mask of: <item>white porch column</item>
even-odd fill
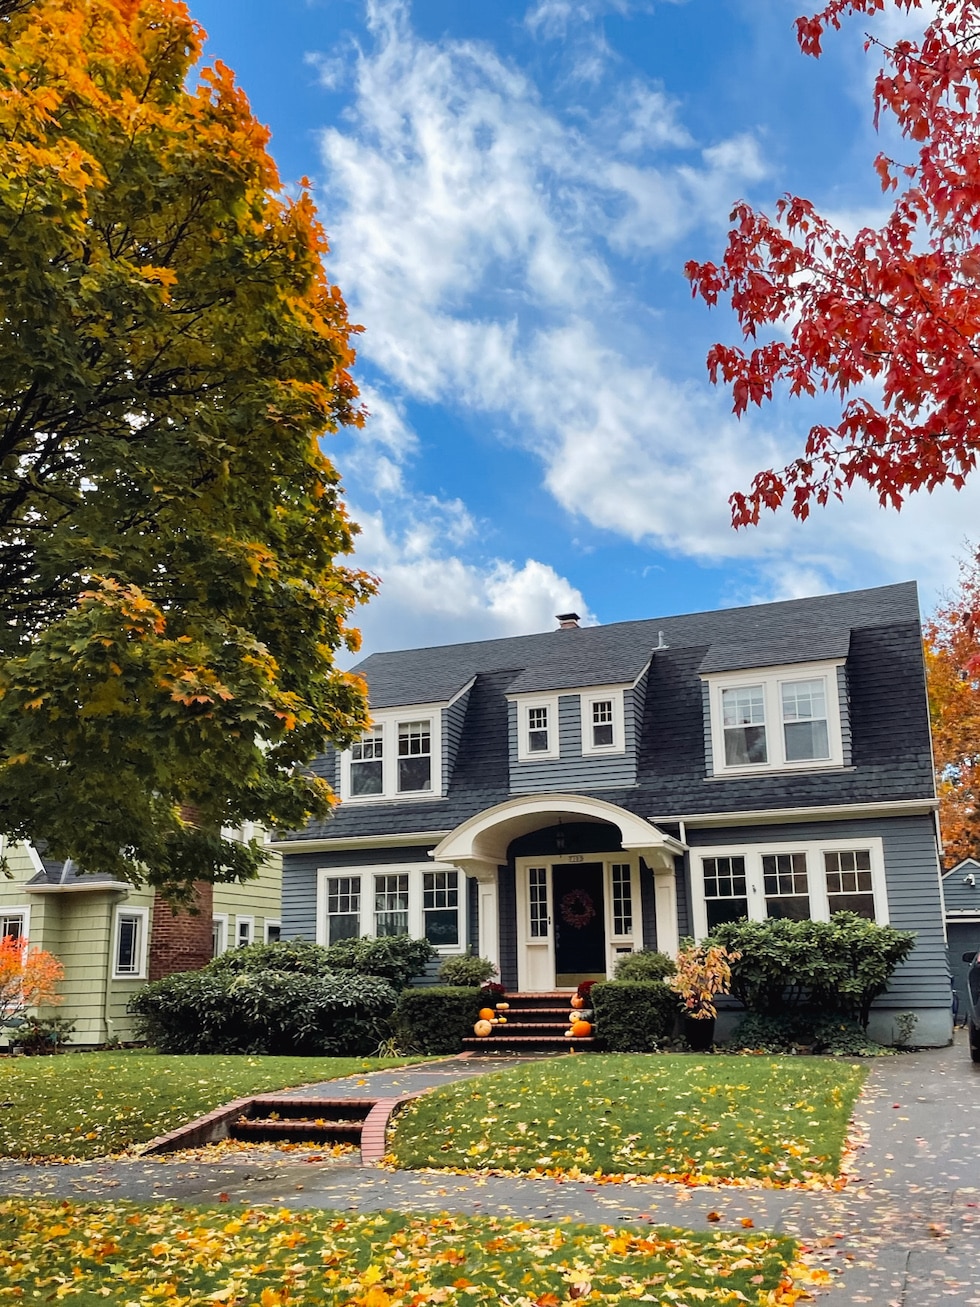
[[[641,850],[645,862],[653,873],[654,885],[657,941],[658,950],[671,956],[675,955],[679,947],[679,934],[675,866],[673,852],[670,848],[655,846]]]
[[[496,864],[478,858],[457,858],[454,863],[464,874],[475,878],[478,885],[478,951],[480,956],[489,959],[500,970],[498,908],[498,872]]]

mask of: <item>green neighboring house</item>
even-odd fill
[[[41,1015],[56,1015],[75,1022],[72,1046],[97,1046],[113,1040],[128,1041],[135,1037],[133,1019],[126,1011],[130,996],[146,982],[179,971],[197,969],[228,948],[279,939],[282,871],[280,854],[271,850],[266,865],[256,879],[246,884],[200,884],[197,889],[197,913],[175,913],[150,887],[136,888],[108,877],[84,873],[71,862],[52,861],[30,845],[18,844],[5,847],[8,877],[0,877],[0,935],[22,937],[59,958],[65,970],[59,989],[65,1001]]]

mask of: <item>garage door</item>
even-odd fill
[[[950,966],[954,990],[959,994],[959,1020],[963,1019],[965,1011],[966,980],[969,964],[962,960],[962,954],[967,951],[980,952],[980,921],[974,922],[947,922],[947,929]]]

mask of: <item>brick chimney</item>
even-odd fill
[[[185,970],[199,970],[212,958],[213,885],[209,882],[197,882],[194,887],[194,902],[197,914],[182,909],[175,912],[158,892],[154,897],[149,945],[148,974],[151,981]]]
[[[580,620],[579,614],[572,612],[569,613],[556,615],[560,625],[558,629],[578,629]]]

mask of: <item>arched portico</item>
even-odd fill
[[[569,987],[574,973],[591,976],[609,973],[615,954],[653,943],[642,930],[640,897],[648,898],[651,872],[657,945],[672,953],[678,944],[675,860],[687,847],[636,815],[603,799],[573,794],[542,794],[517,797],[473,816],[445,837],[430,855],[439,863],[456,865],[479,882],[480,953],[500,964],[503,975],[516,952],[518,981],[523,988]],[[590,852],[578,853],[565,849],[562,831],[596,827],[584,845]],[[545,849],[535,847],[534,834],[552,828],[555,836]],[[528,850],[526,856],[514,856],[514,849]]]

